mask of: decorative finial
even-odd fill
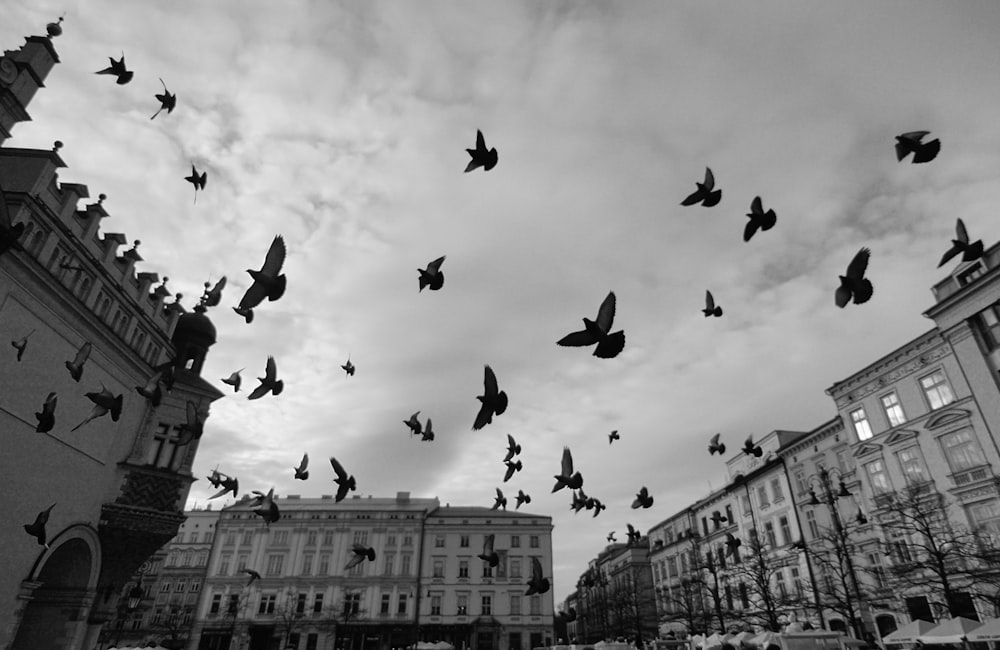
[[[106,200],[107,196],[106,194],[102,193],[100,193],[98,199],[98,205],[102,205],[104,200]]]
[[[54,141],[52,152],[58,152],[64,146],[62,141],[58,140]]]
[[[141,243],[141,240],[136,239],[133,243],[132,251],[136,251],[138,247]]]
[[[61,26],[65,13],[64,15],[59,17],[57,22],[52,23],[48,23],[46,27],[49,38],[57,37],[62,34],[63,31]]]

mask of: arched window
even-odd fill
[[[27,248],[29,252],[37,256],[44,243],[44,235],[40,228],[33,235]]]

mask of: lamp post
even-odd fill
[[[119,612],[118,631],[115,646],[120,646],[126,617],[137,609],[144,595],[144,590],[141,585],[141,577],[129,591],[123,608],[119,603]]]
[[[859,639],[865,639],[867,626],[858,618],[864,616],[862,604],[863,600],[857,579],[855,568],[846,533],[836,503],[839,498],[852,496],[839,470],[822,468],[817,477],[821,487],[821,496],[817,494],[814,488],[810,487],[810,507],[826,503],[834,527],[835,537],[835,546],[838,556],[838,561],[842,562],[850,583],[850,588],[845,590],[845,598],[852,628]],[[831,484],[831,473],[836,473],[838,487],[835,493]],[[863,513],[859,511],[858,523],[863,523]],[[809,480],[811,485],[817,476],[811,476]],[[855,602],[860,614],[855,615]]]

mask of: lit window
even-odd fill
[[[866,440],[872,437],[873,434],[863,407],[860,407],[850,412],[850,416],[859,440]]]
[[[942,370],[938,370],[931,374],[919,380],[932,410],[937,409],[949,404],[955,400],[954,396]]]
[[[463,594],[457,595],[457,615],[462,616],[467,615],[468,605],[468,596]]]
[[[892,492],[892,487],[882,459],[866,463],[865,467],[868,474],[870,483],[874,494],[878,495]]]
[[[891,427],[899,426],[905,422],[905,417],[897,394],[893,392],[881,397],[881,402],[887,418]]]
[[[928,481],[920,455],[916,447],[912,447],[898,452],[897,457],[905,478],[908,483],[917,484]]]
[[[980,448],[973,439],[969,429],[963,429],[941,437],[940,440],[952,472],[957,472],[986,464]]]

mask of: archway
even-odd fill
[[[27,603],[23,610],[11,650],[36,650],[40,648],[71,648],[79,646],[87,632],[87,614],[93,602],[99,567],[95,561],[95,548],[96,536],[88,529],[77,535],[62,534],[52,541],[52,546],[38,562],[28,579],[22,582],[22,592]]]

